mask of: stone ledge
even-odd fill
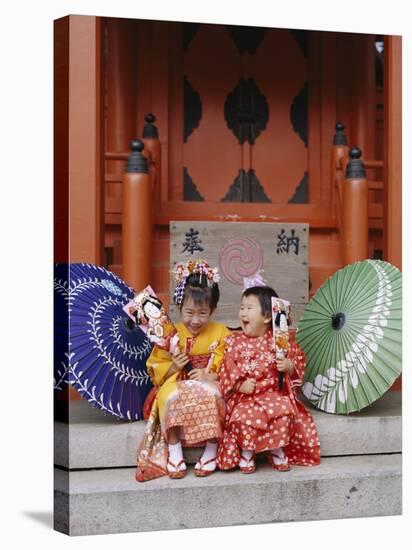
[[[104,414],[90,405],[87,401],[83,400],[70,403],[70,425],[63,422],[55,422],[55,465],[73,469],[119,467],[135,466],[137,445],[141,438],[145,426],[145,422],[125,422]],[[360,412],[345,416],[327,414],[309,406],[318,429],[321,443],[322,457],[367,454],[401,453],[402,446],[401,392],[393,391],[387,393],[372,405]],[[184,453],[189,464],[195,462],[201,451],[191,449]],[[68,451],[70,447],[70,461]]]
[[[166,477],[139,484],[134,479],[134,469],[123,469],[71,472],[55,469],[55,529],[73,535],[82,535],[175,529],[295,521],[397,515],[401,514],[401,454],[386,455],[324,458],[320,466],[311,468],[295,467],[288,473],[273,472],[267,464],[259,464],[255,474],[245,475],[238,471],[218,472],[207,478],[196,478],[191,470],[182,480],[171,480]],[[70,479],[70,495],[67,493]]]

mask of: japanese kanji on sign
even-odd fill
[[[187,221],[189,222],[170,222],[170,269],[173,269],[177,262],[203,258],[213,265],[218,265],[221,278],[220,285],[221,298],[214,318],[232,327],[239,325],[237,319],[239,302],[242,291],[243,279],[252,276],[261,270],[264,279],[276,290],[279,295],[287,298],[291,301],[293,327],[297,323],[308,300],[309,279],[308,272],[308,236],[309,228],[307,224],[289,223],[215,222]],[[178,319],[175,306],[171,306],[171,318]],[[171,291],[174,283],[171,277],[170,285]]]

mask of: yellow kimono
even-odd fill
[[[167,441],[168,430],[173,427],[179,427],[182,444],[186,446],[199,446],[209,440],[221,437],[224,414],[224,403],[218,382],[192,381],[187,376],[185,369],[166,378],[167,373],[172,365],[172,359],[169,353],[155,346],[147,362],[147,369],[154,385],[160,387],[153,406],[158,408],[159,415],[162,432]],[[210,321],[194,339],[190,354],[192,366],[196,368],[208,368],[209,371],[218,372],[223,359],[224,338],[231,333],[223,324]],[[186,350],[186,339],[192,337],[191,333],[182,323],[177,323],[176,328],[180,338],[180,350]]]

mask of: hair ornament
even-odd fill
[[[181,305],[183,300],[184,292],[187,280],[188,277],[193,274],[200,274],[200,282],[204,276],[208,286],[211,287],[220,281],[220,277],[217,267],[212,268],[206,260],[200,259],[198,260],[190,260],[185,263],[178,263],[172,272],[177,283],[174,293],[174,301],[177,305]]]
[[[257,272],[250,277],[244,277],[243,280],[243,291],[247,290],[248,288],[255,287],[264,287],[268,285],[267,281],[262,277],[261,273],[263,273],[263,270],[258,270]]]

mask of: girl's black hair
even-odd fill
[[[256,286],[248,288],[243,292],[242,297],[252,296],[256,296],[258,299],[260,304],[263,317],[272,317],[272,310],[271,297],[278,297],[278,295],[274,289],[268,286]]]
[[[198,273],[194,273],[189,275],[186,281],[182,303],[180,307],[181,308],[186,300],[190,298],[192,299],[195,305],[199,306],[205,304],[209,306],[212,312],[217,306],[220,296],[219,288],[217,283],[213,283],[211,287],[208,286],[206,276]]]

